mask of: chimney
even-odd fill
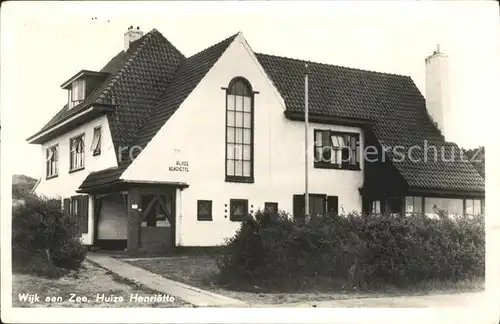
[[[450,90],[448,64],[448,56],[444,54],[440,51],[440,45],[438,44],[436,49],[433,53],[425,59],[426,67],[426,86],[425,91],[426,101],[426,105],[428,113],[447,141],[451,140],[449,135],[451,131],[452,116],[451,115]]]
[[[127,31],[124,35],[124,52],[126,52],[128,50],[131,43],[141,38],[144,34],[143,32],[139,30],[139,26],[138,28],[137,26],[135,30],[133,26],[130,26]]]

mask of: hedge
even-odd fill
[[[13,207],[12,224],[12,258],[13,270],[17,272],[32,273],[44,276],[53,277],[59,276],[70,270],[78,270],[85,257],[86,249],[80,241],[78,233],[78,220],[62,211],[60,201],[52,200],[32,195],[24,197],[24,203]]]
[[[240,287],[245,286],[284,290],[293,290],[312,285],[320,285],[324,288],[357,287],[370,288],[391,285],[406,287],[430,280],[454,281],[484,277],[485,244],[484,229],[484,217],[453,219],[447,218],[431,219],[422,215],[403,216],[387,215],[354,215],[325,217],[306,224],[293,222],[289,214],[283,211],[276,215],[271,215],[258,211],[255,216],[246,220],[233,238],[229,239],[218,264],[220,270],[218,279],[221,284]]]

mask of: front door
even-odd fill
[[[141,192],[139,205],[140,207],[140,233],[139,248],[154,251],[163,251],[175,246],[175,191]]]
[[[95,196],[94,201],[94,213],[95,217],[94,226],[94,245],[103,250],[123,250],[127,248],[127,228],[128,224],[127,203],[127,197],[126,193],[121,193],[117,192],[103,196]]]

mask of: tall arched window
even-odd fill
[[[253,139],[254,135],[253,110],[254,105],[253,100],[254,93],[249,82],[245,78],[237,77],[232,80],[226,90],[226,181],[249,182],[253,182],[253,152]]]

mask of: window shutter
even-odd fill
[[[79,196],[79,210],[80,228],[80,232],[83,233],[88,233],[88,202],[89,196],[87,195],[83,195]]]
[[[69,216],[70,212],[70,199],[68,198],[64,198],[63,201],[63,207],[64,213],[68,214]]]
[[[338,196],[328,196],[327,199],[327,210],[329,214],[333,215],[337,215],[338,213]]]

